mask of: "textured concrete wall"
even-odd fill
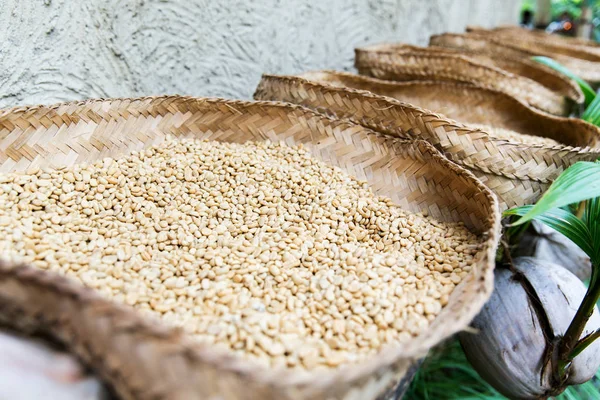
[[[262,72],[295,73],[318,68],[351,69],[353,62],[353,47],[380,41],[401,41],[425,45],[430,34],[448,31],[462,31],[467,23],[487,26],[517,22],[519,0],[196,0],[0,0],[0,106],[53,102],[94,97],[138,96],[169,93],[240,98],[250,98]]]

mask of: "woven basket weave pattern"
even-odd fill
[[[547,137],[570,146],[579,147],[595,146],[600,141],[600,129],[579,119],[558,117],[540,111],[528,106],[515,98],[498,91],[487,89],[466,83],[441,81],[414,81],[392,82],[342,72],[324,71],[322,72],[310,72],[298,76],[308,80],[338,87],[368,91],[384,96],[394,98],[404,103],[408,103],[424,109],[431,110],[468,125],[487,125],[529,135]],[[324,106],[321,111],[329,112]]]
[[[430,46],[442,47],[455,50],[481,61],[488,59],[491,64],[512,73],[529,78],[543,85],[553,91],[571,100],[578,105],[584,102],[583,92],[575,82],[554,70],[540,63],[533,61],[526,53],[508,48],[476,35],[444,33],[439,35],[433,35],[430,39]]]
[[[469,169],[499,196],[501,209],[533,203],[549,185],[566,167],[579,160],[593,160],[600,156],[600,150],[579,147],[530,145],[494,138],[479,129],[474,129],[436,113],[378,94],[391,95],[410,92],[418,83],[400,82],[396,83],[338,73],[315,73],[312,80],[286,76],[264,76],[255,95],[257,99],[286,101],[306,106],[342,118],[346,118],[380,132],[408,139],[425,139],[441,151],[451,160]],[[598,129],[584,122],[543,115],[502,94],[479,88],[472,89],[480,95],[469,100],[468,88],[462,85],[463,94],[453,100],[460,100],[468,108],[472,102],[487,96],[488,107],[497,101],[505,104],[504,116],[498,114],[496,120],[508,120],[513,108],[517,111],[512,115],[518,117],[519,113],[547,126],[556,125],[553,138],[582,146],[595,143],[599,136]],[[452,83],[429,83],[421,84],[420,93],[429,89],[432,94],[440,97],[451,92],[446,89]],[[569,138],[560,138],[560,131],[569,127]],[[451,110],[460,116],[469,112],[456,105],[459,111]],[[527,128],[527,123],[509,125],[509,129],[516,127]],[[543,128],[529,133],[538,134],[545,133]],[[336,86],[322,80],[337,81]],[[440,100],[428,102],[432,104],[439,104]],[[448,108],[452,101],[445,101]],[[529,129],[536,129],[530,124]]]
[[[529,57],[536,56],[546,56],[555,59],[583,79],[589,82],[597,85],[600,81],[600,51],[598,47],[587,45],[569,43],[569,39],[558,37],[554,35],[550,38],[546,38],[538,34],[517,32],[512,30],[488,31],[477,31],[472,33],[482,36],[491,43],[525,54]]]
[[[499,90],[520,99],[529,104],[539,109],[555,115],[568,115],[572,106],[568,99],[554,92],[535,81],[477,61],[464,55],[442,51],[430,48],[416,48],[412,46],[394,45],[379,45],[368,48],[356,49],[355,65],[361,74],[382,79],[403,81],[417,79],[444,80],[473,83],[488,88]]]
[[[509,37],[518,36],[533,41],[541,41],[545,43],[550,43],[573,49],[579,49],[592,54],[600,56],[600,44],[592,40],[588,39],[548,34],[544,31],[532,30],[528,30],[517,27],[511,27],[508,29],[505,28],[494,31],[501,35],[505,35]]]
[[[376,193],[388,195],[407,210],[426,211],[444,221],[462,221],[482,238],[472,273],[453,292],[449,302],[427,331],[406,344],[383,349],[378,356],[336,371],[300,374],[258,368],[252,363],[195,343],[180,331],[143,318],[131,309],[110,302],[89,289],[59,276],[30,267],[0,263],[0,323],[22,332],[44,334],[63,343],[109,382],[123,399],[373,399],[393,387],[415,361],[441,340],[466,327],[488,298],[492,290],[493,267],[500,217],[495,196],[470,173],[446,160],[430,145],[422,141],[404,141],[374,132],[361,126],[329,118],[298,106],[261,102],[246,102],[174,97],[102,100],[6,110],[0,113],[0,171],[24,171],[32,166],[57,167],[118,156],[162,142],[166,135],[238,142],[269,139],[292,145],[302,143],[317,157],[369,182]]]
[[[467,32],[495,37],[515,38],[524,41],[536,42],[548,47],[545,49],[560,49],[559,53],[586,60],[597,61],[600,54],[600,43],[589,39],[552,34],[547,33],[542,30],[531,30],[515,26],[500,26],[493,29],[474,29],[467,26]]]

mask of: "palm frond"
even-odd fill
[[[600,262],[600,198],[596,197],[587,201],[585,206],[585,210],[582,218],[584,222],[587,226],[589,230],[591,238],[590,238],[593,249],[593,256],[590,256],[591,260],[596,260],[596,266],[599,260]]]
[[[405,395],[404,399],[413,400],[502,400],[506,399],[481,378],[468,361],[457,339],[431,350],[412,382],[409,389]],[[555,398],[556,400],[587,399],[600,399],[600,370],[593,380],[583,384],[569,387],[560,395]]]
[[[584,222],[569,211],[559,208],[546,210],[543,214],[537,214],[534,218],[564,235],[571,240],[585,252],[591,258],[595,254],[594,249],[591,244],[592,243],[592,234]],[[535,206],[529,205],[515,208],[505,212],[504,215],[509,216],[513,215],[520,216],[529,215]]]
[[[594,99],[586,109],[584,113],[582,114],[581,119],[586,121],[597,126],[600,126],[600,96],[596,96]]]
[[[517,225],[531,220],[545,213],[550,210],[586,200],[600,196],[600,163],[596,162],[591,162],[581,161],[574,164],[562,173],[552,184],[535,205],[515,223]]]
[[[595,91],[591,88],[589,84],[567,68],[561,64],[551,58],[547,57],[539,56],[534,56],[533,60],[554,69],[559,72],[573,80],[577,82],[583,93],[585,97],[585,104],[587,108],[590,105],[596,96]]]

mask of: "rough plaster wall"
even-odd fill
[[[318,68],[352,69],[354,47],[380,41],[398,41],[426,45],[431,34],[447,31],[462,31],[467,24],[487,26],[516,22],[519,0],[201,0],[0,0],[0,107],[21,104],[45,103],[94,97],[138,96],[156,94],[182,94],[239,98],[250,98],[262,72],[295,73]]]

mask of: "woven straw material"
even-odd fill
[[[529,78],[541,84],[552,91],[565,97],[577,104],[583,104],[584,96],[576,82],[559,73],[553,69],[526,57],[520,52],[513,51],[477,35],[465,35],[449,33],[439,34],[430,37],[430,46],[444,47],[458,51],[481,62],[498,67],[512,73]]]
[[[83,102],[0,110],[0,171],[23,171],[30,167],[58,167],[94,161],[106,157],[116,157],[162,142],[167,135],[243,143],[249,140],[270,140],[290,145],[303,144],[316,158],[340,167],[357,178],[367,180],[377,194],[390,196],[399,206],[411,211],[426,211],[441,221],[461,221],[479,236],[480,245],[471,274],[454,290],[448,304],[425,332],[405,344],[383,348],[377,356],[338,370],[300,373],[270,370],[195,342],[181,331],[141,317],[133,309],[113,303],[79,284],[54,274],[26,266],[0,264],[0,323],[21,332],[39,334],[60,342],[83,360],[112,386],[122,399],[372,399],[389,392],[415,362],[440,341],[465,328],[487,300],[492,290],[494,257],[500,230],[500,216],[496,197],[469,172],[450,162],[425,141],[405,141],[347,122],[336,120],[299,106],[281,103],[232,101],[169,96],[153,98],[94,100]]]
[[[511,95],[539,109],[555,115],[569,115],[573,105],[569,99],[526,77],[517,75],[464,54],[443,48],[427,48],[398,44],[381,44],[364,48],[356,49],[355,66],[361,74],[382,79],[401,81],[412,80],[440,80],[473,83],[480,86],[501,91]]]
[[[557,34],[550,34],[542,30],[534,29],[532,30],[512,25],[507,25],[505,26],[499,26],[493,29],[487,29],[478,27],[470,26],[467,27],[467,32],[471,32],[481,34],[489,34],[493,36],[501,36],[508,37],[519,36],[534,41],[540,40],[547,43],[551,43],[573,48],[579,48],[597,55],[600,55],[600,43],[589,39],[575,37],[565,36]]]
[[[470,170],[500,197],[500,209],[533,203],[562,171],[574,162],[582,160],[594,160],[600,156],[600,151],[586,146],[594,145],[600,136],[598,128],[580,120],[552,116],[535,110],[503,93],[466,84],[447,82],[391,82],[344,73],[328,72],[315,72],[298,77],[264,75],[255,95],[258,100],[284,100],[347,119],[386,134],[407,139],[426,139],[452,161]],[[556,146],[534,145],[497,138],[468,124],[478,125],[485,124],[500,129],[536,136],[544,136],[565,144]]]
[[[562,64],[578,76],[594,85],[600,84],[600,52],[598,47],[593,47],[588,44],[586,45],[570,43],[556,35],[552,35],[551,38],[545,38],[537,34],[523,34],[512,29],[504,29],[500,30],[488,32],[480,31],[469,33],[470,36],[474,34],[487,40],[515,51],[519,51],[529,58],[533,56],[546,56],[554,59]]]

